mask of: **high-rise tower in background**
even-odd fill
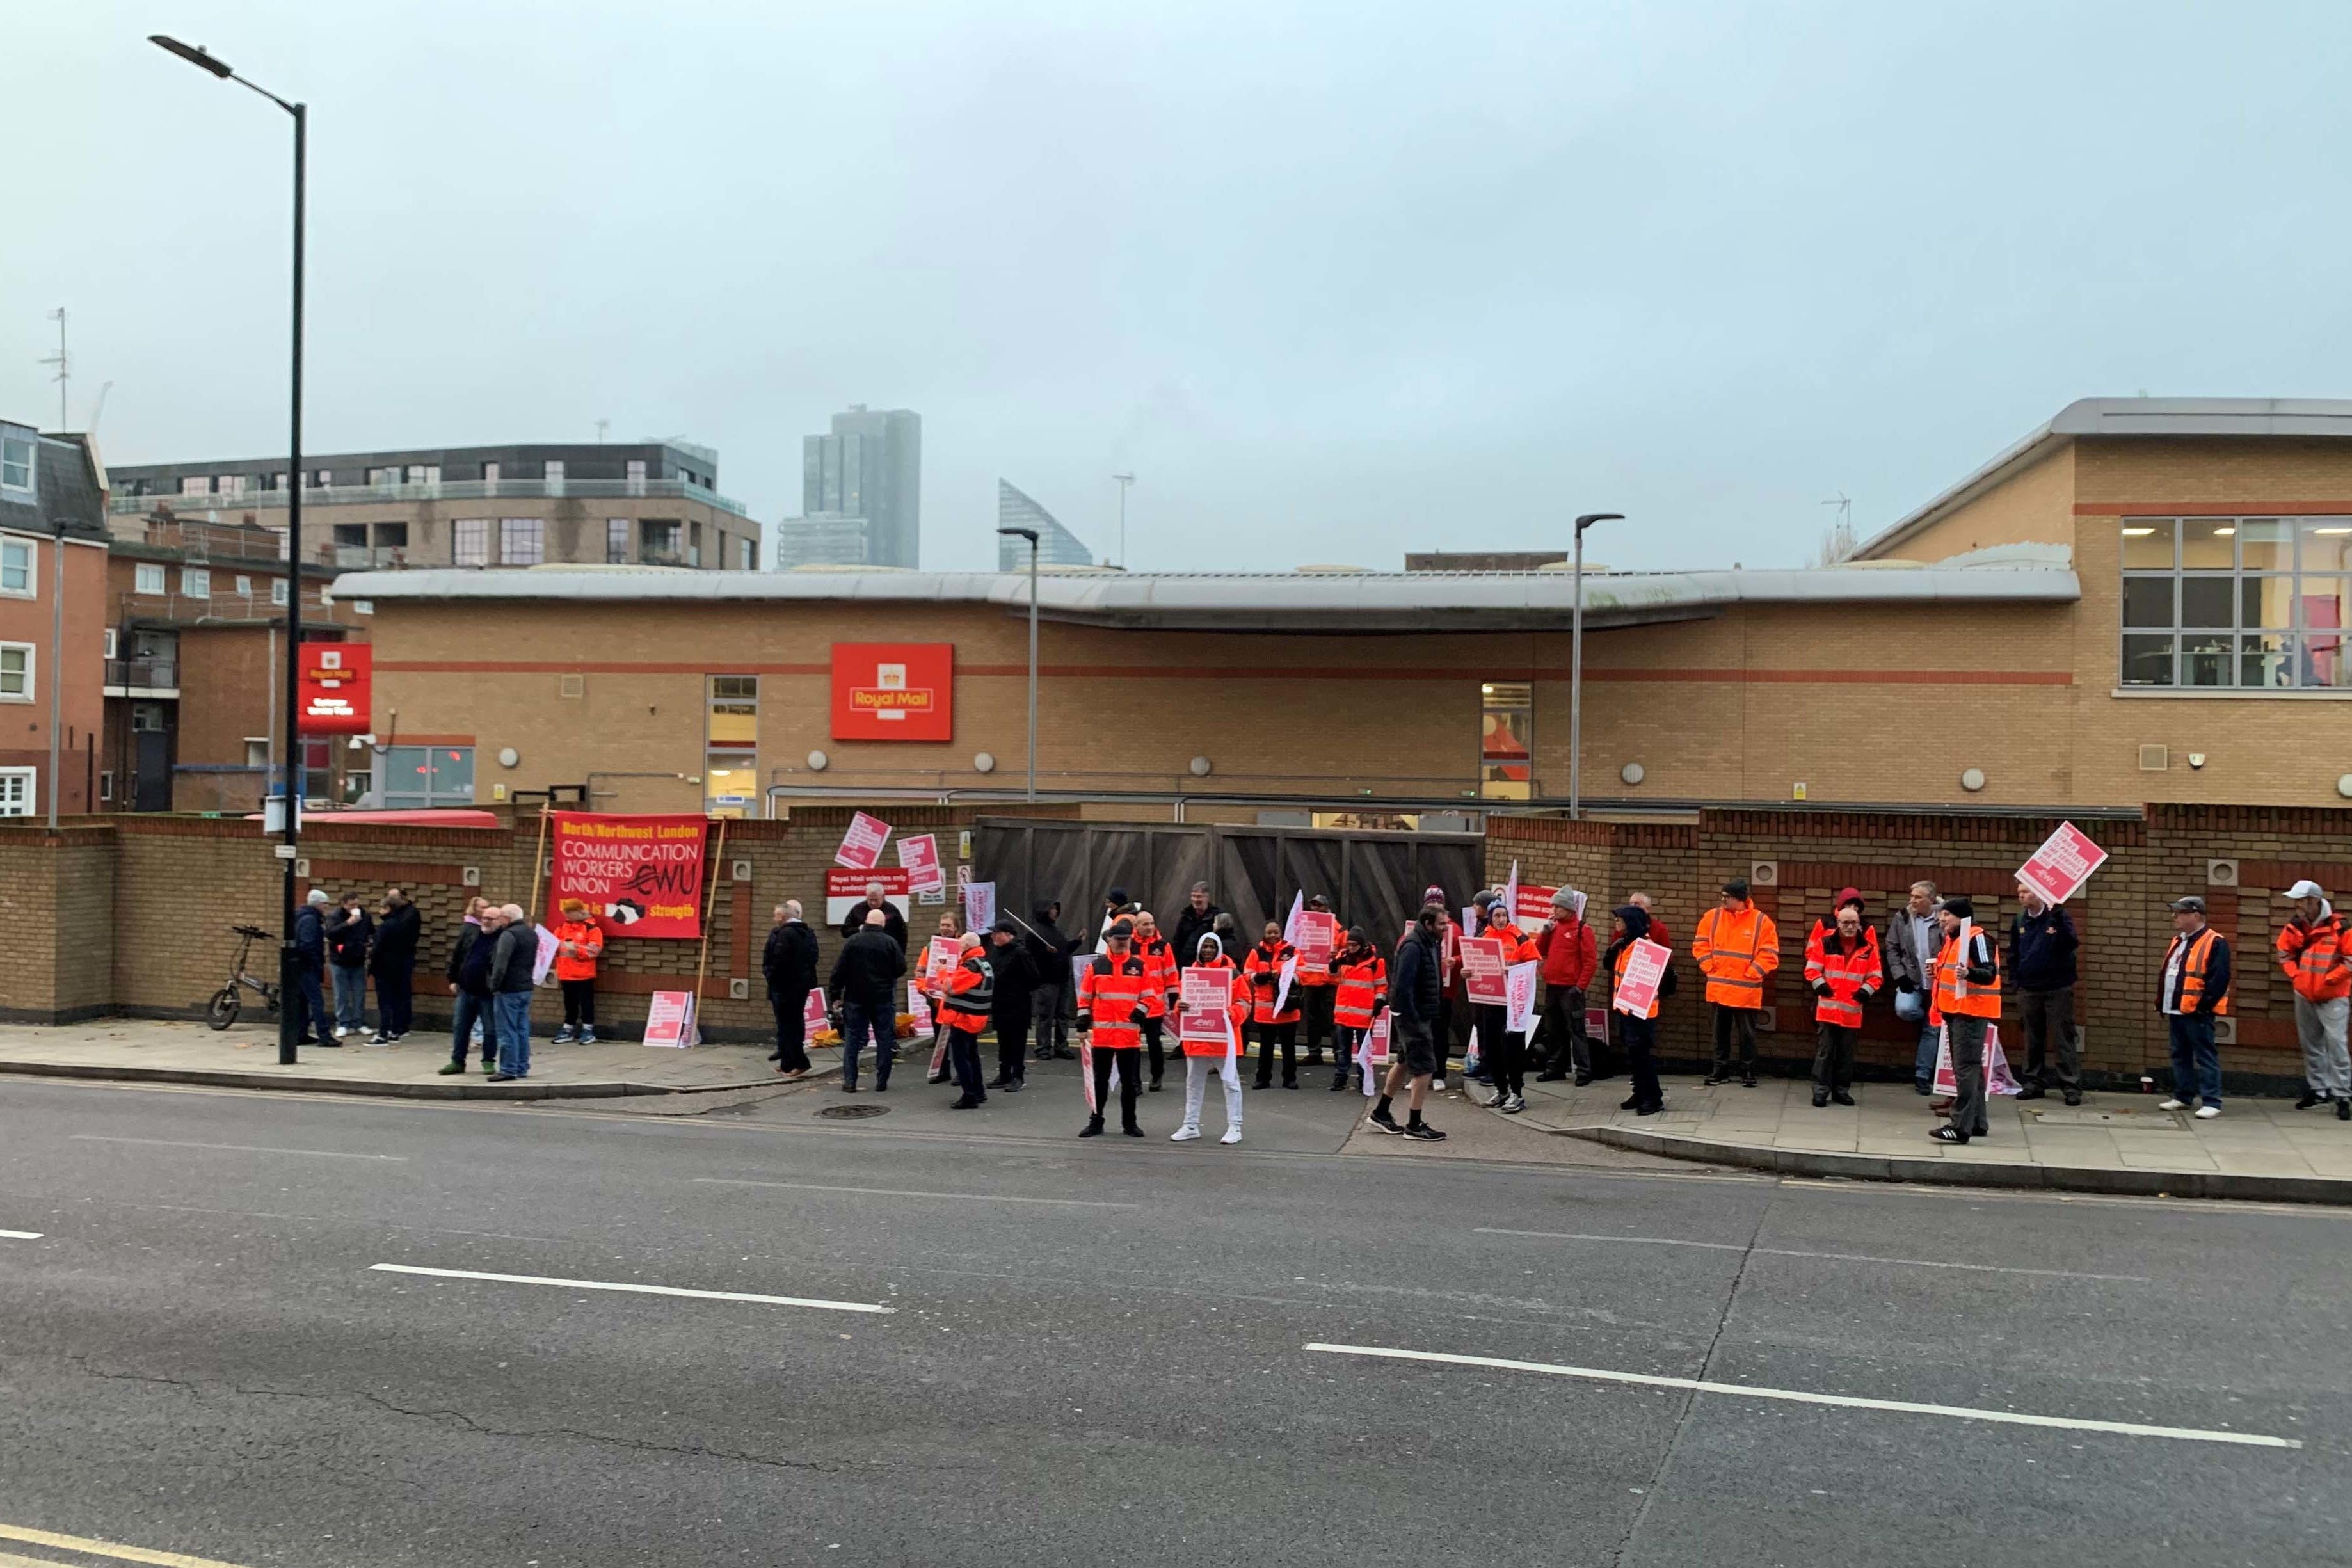
[[[785,520],[780,526],[776,557],[779,567],[814,563],[917,568],[920,552],[920,416],[908,409],[874,411],[856,405],[832,418],[830,433],[803,437],[803,518]]]
[[[1087,566],[1095,563],[1087,547],[1031,497],[1000,479],[998,527],[1024,527],[1034,530],[1039,535],[1039,563],[1041,566]],[[998,534],[999,571],[1025,571],[1030,562],[1026,540]]]

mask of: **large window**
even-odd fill
[[[543,561],[544,525],[541,519],[508,518],[500,521],[500,557],[503,563],[511,566],[537,565]]]
[[[34,700],[35,649],[33,645],[26,643],[0,643],[0,701],[30,702]]]
[[[1487,798],[1527,799],[1532,795],[1532,762],[1531,741],[1532,689],[1528,682],[1489,682],[1482,684],[1481,758],[1481,795]]]
[[[2347,626],[2352,625],[2352,516],[2334,517],[2125,518],[2122,522],[2120,682],[2125,686],[2263,690],[2352,689],[2352,670],[2347,669]]]
[[[640,543],[642,559],[648,563],[677,564],[680,559],[682,523],[674,520],[644,520],[640,524]]]
[[[0,541],[0,595],[29,598],[35,596],[35,578],[37,546],[33,541],[8,539]]]
[[[453,563],[458,566],[486,566],[488,563],[489,519],[460,518],[452,522]]]
[[[474,791],[474,749],[469,746],[392,746],[384,753],[383,768],[383,804],[387,810],[472,805]]]
[[[758,679],[751,676],[709,676],[705,778],[706,810],[712,815],[741,816],[755,814],[760,804],[757,773]]]
[[[606,541],[606,563],[613,564],[627,563],[630,559],[631,520],[626,518],[612,518],[607,520]]]

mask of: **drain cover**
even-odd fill
[[[2038,1124],[2056,1126],[2098,1126],[2151,1131],[2180,1131],[2186,1130],[2185,1124],[2173,1113],[2158,1110],[2099,1110],[2082,1107],[2038,1110],[2029,1113]]]
[[[858,1105],[838,1105],[825,1108],[815,1113],[819,1119],[837,1121],[852,1121],[868,1119],[887,1114],[889,1108],[882,1105],[862,1104]]]

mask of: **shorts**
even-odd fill
[[[1429,1024],[1392,1016],[1391,1048],[1392,1058],[1402,1058],[1410,1078],[1432,1076],[1436,1072],[1436,1062]]]

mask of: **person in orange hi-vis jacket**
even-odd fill
[[[1712,1087],[1730,1080],[1735,1043],[1744,1086],[1757,1087],[1756,1036],[1764,1003],[1766,978],[1779,964],[1777,923],[1752,905],[1748,879],[1736,876],[1722,884],[1720,904],[1701,917],[1690,949],[1706,979],[1705,997],[1715,1007],[1713,1069],[1705,1083]]]

